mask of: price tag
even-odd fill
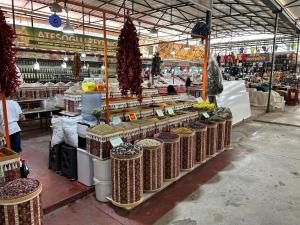
[[[118,136],[114,136],[116,137],[111,137],[109,140],[113,148],[118,146],[123,143],[123,140]]]
[[[175,115],[173,107],[168,107],[167,110],[168,114],[171,115]]]
[[[130,112],[132,113],[129,113],[129,117],[130,121],[137,120],[137,117],[135,113],[134,112]]]
[[[203,112],[202,115],[207,119],[210,117],[208,113],[207,112]]]
[[[159,117],[163,117],[164,115],[163,111],[161,109],[157,109],[156,112],[156,113],[158,116]]]
[[[112,124],[115,125],[119,124],[120,122],[121,124],[121,120],[120,117],[112,117],[111,121],[112,119]]]
[[[200,97],[196,98],[198,104],[199,104],[204,101],[201,99],[203,98]]]

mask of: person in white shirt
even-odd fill
[[[18,121],[22,120],[26,119],[25,118],[19,105],[16,101],[10,100],[6,100],[6,104],[8,120],[9,136],[10,134],[11,149],[16,152],[19,153],[22,151],[21,146],[21,136],[20,134],[21,130],[18,124]],[[0,101],[0,133],[5,134],[4,121],[3,111],[2,106],[2,101]]]

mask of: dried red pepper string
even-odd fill
[[[142,73],[142,66],[141,55],[139,47],[139,40],[137,34],[136,29],[131,19],[128,17],[122,29],[118,40],[117,63],[117,72],[119,84],[120,89],[123,96],[128,96],[129,92],[133,95],[136,95],[140,102],[142,99],[142,87],[141,85],[143,81],[141,73]]]
[[[16,49],[14,45],[15,34],[11,27],[6,23],[4,14],[2,10],[0,8],[0,31],[1,29],[0,36],[0,79],[1,91],[5,93],[7,97],[8,96],[9,96],[16,91],[20,84],[20,81],[17,75],[16,66]]]

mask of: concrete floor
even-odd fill
[[[76,202],[45,215],[44,220],[44,225],[97,225],[120,224],[133,225],[137,224],[176,225],[200,225],[205,224],[228,225],[300,225],[300,138],[300,127],[265,123],[261,122],[250,121],[239,125],[234,128],[233,139],[233,150],[226,151],[191,173],[129,214],[108,204],[97,202],[92,194]],[[299,107],[295,107],[284,113],[273,113],[266,116],[275,123],[280,118],[291,123],[299,116],[294,111],[299,112]],[[260,115],[258,119],[265,117]]]
[[[234,161],[204,185],[203,185],[182,202],[157,221],[155,225],[198,225],[207,224],[230,225],[295,225],[300,224],[300,141],[300,128],[253,122],[246,123],[234,128],[234,148],[242,152],[242,157]]]

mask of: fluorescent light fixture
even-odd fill
[[[69,18],[68,20],[67,18],[67,23],[63,29],[63,31],[62,29],[63,33],[72,34],[74,33],[74,29],[70,24]]]
[[[34,70],[40,70],[40,66],[36,58],[36,61],[33,66],[34,66]]]

